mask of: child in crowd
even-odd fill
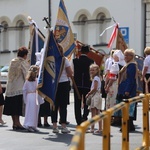
[[[37,87],[37,76],[39,69],[39,67],[34,65],[32,66],[31,66],[28,72],[28,74],[25,82],[23,88],[23,94],[24,102],[26,105],[25,114],[24,127],[30,132],[36,132],[38,131],[37,127],[38,121],[38,116],[40,104],[44,102],[42,100],[37,93],[36,89]]]
[[[50,127],[50,124],[48,122],[48,117],[51,115],[50,104],[48,101],[44,100],[44,102],[41,106],[40,104],[39,112],[38,125],[38,127]],[[42,48],[40,52],[37,52],[35,53],[36,57],[36,65],[35,63],[36,66],[40,66],[41,62],[41,60],[43,53],[44,49]],[[41,119],[42,121],[41,117],[43,117],[44,121],[43,125],[42,126]]]
[[[106,101],[106,110],[114,106],[115,104],[116,106],[116,98],[118,90],[118,74],[121,69],[125,64],[124,57],[124,55],[121,50],[115,50],[113,54],[113,58],[112,63],[111,61],[108,65],[107,74],[107,82],[105,82],[105,90],[107,94]]]
[[[105,90],[107,94],[106,101],[106,110],[116,105],[116,100],[118,89],[118,74],[121,69],[125,64],[124,55],[121,50],[115,50],[113,54],[113,61],[108,64],[107,75],[107,82],[105,82]],[[112,115],[111,125],[118,126],[122,125],[121,124],[121,119]]]
[[[89,95],[94,95],[92,96],[91,105],[90,104],[89,108],[91,112],[91,117],[94,117],[95,115],[99,115],[102,107],[102,99],[100,91],[101,87],[100,71],[99,66],[97,64],[93,64],[91,65],[90,66],[90,75],[92,82],[90,92],[86,95],[86,99]],[[94,125],[91,126],[90,132],[93,133],[97,134],[101,134],[102,130],[102,123],[103,122],[99,121],[99,128],[98,130],[94,132]]]

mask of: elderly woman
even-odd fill
[[[119,103],[123,101],[123,99],[126,99],[131,98],[136,96],[137,83],[137,79],[138,71],[137,65],[134,59],[135,55],[135,53],[133,49],[126,49],[124,52],[124,54],[126,65],[121,69],[119,73],[118,84],[118,89],[117,98],[116,102]],[[136,111],[136,104],[134,103],[130,105],[129,112],[129,131],[135,131],[135,126],[134,128],[133,120],[135,119]],[[115,113],[115,116],[121,117],[121,111],[119,111]]]
[[[142,73],[142,80],[144,80],[144,84],[143,91],[145,93],[149,93],[150,91],[150,47],[146,47],[144,51],[144,52],[146,56],[146,57],[144,61]]]
[[[22,130],[24,129],[20,122],[19,117],[20,116],[22,116],[23,97],[23,87],[27,73],[29,66],[28,62],[26,60],[28,52],[27,48],[25,47],[20,47],[17,54],[17,57],[11,60],[11,61],[8,73],[8,81],[7,83],[5,97],[4,114],[12,117],[13,125],[12,124],[13,130]]]

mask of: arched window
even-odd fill
[[[2,51],[2,35],[3,27],[0,23],[0,51]]]
[[[76,14],[75,14],[73,23],[77,33],[78,40],[86,44],[88,44],[87,43],[96,47],[99,46],[107,46],[107,32],[101,37],[100,38],[100,34],[107,28],[111,21],[111,16],[109,12],[106,8],[102,7],[96,8],[92,15],[91,14],[88,10],[84,9],[79,10]]]
[[[17,43],[16,42],[17,47],[19,47],[25,45],[25,32],[24,25],[25,25],[23,21],[21,20],[19,20],[16,25],[17,27],[16,41]]]
[[[80,30],[81,34],[80,32],[80,37],[82,42],[85,43],[87,42],[88,34],[88,26],[87,21],[88,19],[86,15],[83,14],[79,16],[78,20],[80,23],[80,28],[81,26]]]
[[[0,34],[1,34],[1,38],[0,36],[1,40],[0,39],[1,42],[1,51],[8,51],[9,49],[8,45],[9,47],[9,38],[8,27],[8,23],[6,21],[2,21],[4,22],[1,22],[2,27],[3,25],[3,30]]]
[[[100,12],[97,16],[96,18],[97,22],[97,27],[96,28],[97,32],[96,30],[97,35],[95,36],[99,37],[99,39],[98,37],[99,41],[96,41],[101,44],[106,43],[106,33],[101,36],[99,36],[104,30],[107,26],[106,25],[106,17],[104,13]]]

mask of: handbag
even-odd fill
[[[86,105],[89,105],[87,106],[91,105],[91,101],[93,96],[94,96],[96,92],[91,95],[89,95],[86,99]]]

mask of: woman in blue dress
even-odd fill
[[[126,64],[121,70],[119,73],[118,86],[118,91],[117,98],[116,102],[119,103],[123,101],[123,99],[126,99],[131,98],[136,96],[137,83],[138,71],[137,64],[134,59],[135,57],[135,53],[133,49],[126,49],[124,52],[125,60]],[[135,121],[136,115],[136,103],[134,103],[130,105],[129,112],[129,131],[134,131],[135,129],[133,122],[134,119]],[[121,117],[122,116],[121,111],[117,111],[115,114],[115,116]]]

